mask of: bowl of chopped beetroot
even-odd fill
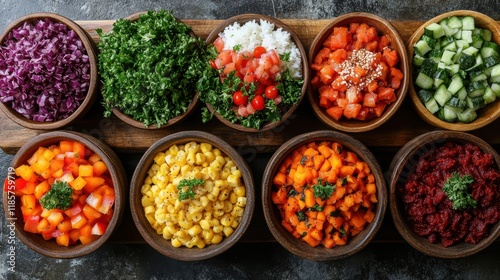
[[[66,126],[85,115],[92,106],[96,97],[96,87],[98,79],[96,51],[95,45],[88,34],[78,25],[70,19],[54,13],[34,13],[22,17],[12,22],[0,37],[0,109],[12,120],[22,126],[33,129],[56,129]]]
[[[376,15],[362,12],[356,12],[343,15],[335,18],[317,34],[309,50],[309,63],[311,70],[311,76],[308,97],[315,114],[320,120],[332,128],[347,132],[362,132],[372,130],[382,125],[396,112],[403,102],[410,82],[410,70],[405,45],[398,32],[388,21]]]
[[[433,131],[417,137],[401,148],[392,161],[390,168],[390,209],[397,229],[404,239],[417,250],[431,256],[445,258],[457,258],[472,255],[486,248],[500,236],[500,188],[500,155],[487,143],[474,135],[456,131]]]

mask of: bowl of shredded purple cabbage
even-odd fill
[[[96,98],[96,92],[98,77],[96,47],[89,35],[77,24],[68,18],[52,13],[33,13],[17,19],[9,25],[0,38],[0,108],[9,118],[18,124],[31,129],[56,129],[66,126],[85,115],[92,106]]]

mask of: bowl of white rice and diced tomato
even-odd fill
[[[301,102],[306,91],[309,72],[305,50],[296,34],[282,22],[274,18],[258,14],[244,14],[227,19],[212,31],[206,40],[210,54],[208,58],[210,65],[207,70],[208,75],[213,79],[205,79],[205,87],[211,89],[199,93],[199,99],[207,105],[203,114],[203,120],[207,121],[215,115],[218,120],[231,127],[242,131],[253,132],[267,130],[277,127],[290,117]]]
[[[240,240],[248,227],[252,217],[255,201],[253,178],[250,170],[246,162],[235,149],[218,137],[204,131],[183,131],[168,135],[159,140],[148,149],[139,162],[131,180],[130,201],[132,217],[139,232],[148,244],[165,256],[182,261],[197,261],[207,259],[223,253]]]

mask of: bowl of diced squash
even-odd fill
[[[119,158],[107,145],[91,136],[81,133],[66,131],[54,131],[41,134],[31,139],[23,145],[14,157],[7,177],[4,182],[3,203],[7,219],[15,220],[16,236],[29,248],[42,255],[55,258],[72,258],[79,257],[92,253],[105,243],[120,223],[124,211],[126,175]]]
[[[410,70],[405,45],[398,32],[388,21],[374,14],[362,12],[355,12],[342,15],[334,19],[319,32],[310,46],[308,59],[311,70],[311,79],[309,85],[308,98],[315,114],[322,122],[335,129],[346,132],[363,132],[375,129],[390,119],[404,101],[410,80]]]
[[[412,35],[408,41],[408,56],[411,61],[412,81],[409,89],[411,100],[419,116],[428,123],[439,128],[458,131],[472,131],[487,125],[497,119],[500,115],[500,102],[496,101],[500,94],[500,37],[500,25],[487,15],[475,11],[463,10],[457,10],[438,15],[422,24]]]
[[[208,259],[223,253],[236,243],[246,231],[252,218],[255,200],[253,177],[247,163],[235,149],[218,137],[204,131],[182,131],[164,137],[152,145],[141,158],[132,177],[130,191],[130,203],[133,220],[138,230],[147,243],[160,253],[170,258],[185,261],[196,261]]]
[[[316,261],[328,261],[347,257],[363,249],[377,232],[382,222],[386,208],[387,200],[386,184],[381,169],[372,153],[360,142],[354,138],[341,132],[325,130],[311,132],[299,135],[289,140],[275,151],[265,169],[262,181],[262,201],[265,220],[272,234],[281,245],[295,255]]]

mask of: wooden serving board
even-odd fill
[[[143,152],[159,139],[174,132],[185,130],[200,130],[212,133],[220,137],[236,148],[248,161],[254,175],[257,202],[251,224],[241,241],[266,242],[274,240],[265,222],[260,201],[260,184],[263,170],[272,152],[290,138],[305,132],[330,128],[322,123],[314,116],[307,99],[304,98],[296,113],[287,124],[270,131],[255,133],[244,133],[227,127],[215,119],[204,125],[201,121],[201,113],[200,109],[180,124],[162,130],[145,130],[132,127],[113,116],[109,119],[103,118],[103,110],[99,99],[85,118],[67,129],[87,133],[105,142],[119,153],[130,177]],[[384,171],[388,169],[389,164],[396,151],[414,137],[435,129],[420,118],[413,109],[408,97],[396,114],[386,123],[373,131],[358,133],[352,135],[370,148],[374,153]],[[45,131],[28,129],[16,124],[0,111],[0,148],[7,153],[14,153],[29,139]],[[318,20],[300,19],[282,19],[299,37],[306,50],[308,50],[316,34],[331,21],[327,19]],[[145,243],[135,227],[128,207],[123,222],[109,241],[119,243]],[[394,227],[388,208],[386,216],[374,242],[404,242]],[[207,38],[211,31],[224,20],[199,20],[185,19],[184,22],[192,27],[194,32],[203,39]],[[93,20],[91,21],[77,21],[90,35],[96,43],[100,40],[95,30],[99,28],[106,32],[112,29],[114,20]],[[500,119],[489,125],[471,133],[495,145],[500,145],[500,133],[492,133],[500,124]],[[424,21],[391,21],[405,42]]]
[[[313,114],[307,99],[304,98],[295,115],[288,124],[271,131],[256,133],[243,133],[227,127],[215,119],[206,124],[202,124],[199,110],[183,122],[170,128],[158,130],[145,130],[132,127],[114,117],[103,119],[102,114],[102,107],[99,99],[85,118],[68,129],[90,134],[104,141],[118,152],[143,152],[154,142],[164,136],[182,130],[201,130],[210,132],[226,140],[230,144],[243,150],[248,150],[248,146],[253,147],[256,152],[267,152],[272,151],[287,140],[296,135],[309,131],[330,128],[318,120]],[[355,137],[369,147],[400,147],[415,137],[434,128],[423,121],[415,112],[408,98],[399,110],[387,123],[372,131],[355,134]],[[7,153],[14,153],[29,139],[45,131],[27,129],[14,123],[4,113],[0,111],[0,147]],[[314,38],[319,31],[331,21],[326,19],[317,20],[299,19],[282,19],[299,37],[307,51]],[[185,19],[185,23],[191,26],[197,35],[205,39],[216,26],[223,22],[222,20],[197,20]],[[96,43],[100,40],[95,30],[99,28],[106,32],[112,29],[114,20],[93,20],[91,21],[77,21],[90,35]],[[423,21],[391,21],[405,42]],[[500,120],[471,133],[493,144],[500,144],[500,134],[491,133],[492,129],[500,124]]]

